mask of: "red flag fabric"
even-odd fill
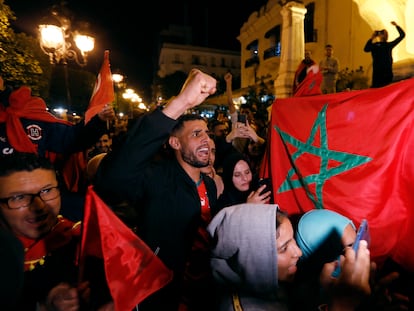
[[[114,89],[109,59],[109,50],[105,50],[104,55],[104,59],[99,73],[96,80],[94,88],[87,111],[85,113],[85,124],[90,121],[91,118],[104,108],[105,105],[113,102],[115,97],[114,96]]]
[[[81,263],[86,256],[95,256],[103,259],[106,277],[116,311],[130,311],[138,304],[148,296],[163,287],[172,280],[172,273],[142,240],[133,233],[106,205],[93,190],[93,186],[89,186],[86,197],[84,213],[81,247]]]
[[[78,153],[73,153],[67,156],[64,161],[62,169],[62,174],[63,180],[65,184],[69,191],[73,192],[77,192],[85,188],[88,182],[86,178],[85,173],[87,165],[87,160],[84,152],[76,152]]]
[[[319,95],[323,94],[320,88],[323,78],[322,74],[319,69],[319,65],[313,65],[308,68],[306,76],[304,80],[297,86],[294,94],[292,95],[295,97],[306,96]]]
[[[260,175],[272,177],[274,201],[290,214],[301,214],[311,209],[328,209],[336,211],[352,219],[358,227],[363,218],[368,219],[371,235],[371,257],[380,264],[388,256],[394,260],[409,271],[414,271],[414,248],[411,241],[414,236],[414,197],[413,192],[414,172],[414,80],[411,78],[382,88],[343,92],[334,94],[276,99],[272,106],[269,145]]]

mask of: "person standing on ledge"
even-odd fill
[[[295,94],[299,85],[305,78],[310,67],[316,64],[316,62],[311,58],[312,54],[310,50],[306,50],[304,55],[305,55],[304,59],[300,62],[295,72],[293,84],[292,94]]]
[[[319,65],[323,78],[321,86],[321,90],[323,94],[336,93],[336,84],[339,67],[338,59],[333,56],[333,47],[330,43],[325,46],[325,57],[320,61]]]
[[[375,30],[371,37],[366,43],[364,48],[364,52],[371,52],[373,64],[372,81],[371,88],[375,88],[385,86],[391,83],[393,79],[393,72],[392,67],[393,63],[392,52],[393,48],[404,39],[405,33],[401,27],[396,24],[395,20],[390,23],[397,28],[399,35],[396,39],[390,42],[387,42],[388,38],[388,33],[386,29],[380,30]]]

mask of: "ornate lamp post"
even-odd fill
[[[71,24],[68,18],[59,15],[58,10],[52,10],[52,14],[58,25],[52,24],[42,24],[38,26],[40,46],[42,50],[49,58],[51,64],[64,64],[64,71],[67,96],[67,103],[70,108],[71,104],[71,99],[68,81],[67,60],[74,60],[79,66],[83,67],[87,65],[87,54],[94,49],[94,38],[88,35],[82,34],[77,31],[71,31]],[[78,52],[74,49],[73,42],[78,50]]]

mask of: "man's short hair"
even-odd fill
[[[207,123],[206,119],[200,115],[198,114],[193,114],[189,113],[183,115],[178,118],[178,122],[176,124],[173,128],[171,133],[175,133],[179,131],[183,128],[183,124],[188,121],[201,120]]]
[[[54,165],[47,159],[38,155],[33,153],[29,153],[21,152],[14,151],[13,153],[5,155],[0,155],[0,177],[8,176],[13,173],[17,172],[26,171],[30,172],[37,169],[42,169],[51,170],[55,171]]]
[[[325,47],[326,48],[332,48],[334,47],[330,44],[326,44]]]

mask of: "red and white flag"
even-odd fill
[[[94,116],[103,109],[106,104],[111,104],[114,100],[114,87],[110,68],[109,55],[109,50],[105,50],[104,55],[104,59],[99,73],[97,77],[92,95],[90,101],[89,105],[85,113],[85,124]]]
[[[290,214],[301,214],[311,209],[327,209],[336,211],[352,219],[357,227],[364,218],[368,220],[371,236],[371,257],[379,263],[389,257],[410,271],[414,271],[414,248],[411,243],[414,235],[414,79],[412,78],[380,88],[321,95],[276,99],[272,106],[271,121],[269,129],[269,146],[266,152],[261,174],[272,178],[274,201]]]

